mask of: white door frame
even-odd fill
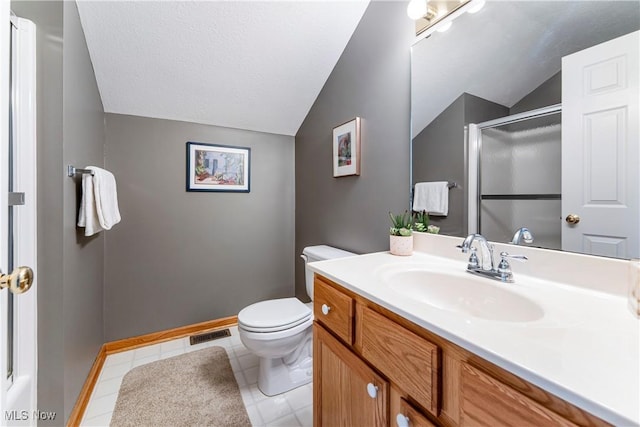
[[[8,163],[8,148],[9,110],[8,106],[9,92],[9,84],[10,32],[9,17],[10,13],[9,2],[0,0],[0,56],[0,160],[1,170],[5,170]],[[0,402],[0,418],[4,424],[4,413],[7,393],[4,375],[7,371],[7,361],[3,353],[0,357]],[[0,173],[0,206],[4,207],[8,206],[8,177],[6,173]],[[3,207],[0,211],[0,243],[8,241],[8,224],[6,216],[6,211]],[[8,246],[3,243],[0,247],[0,269],[6,273],[8,268]],[[7,290],[1,290],[0,295],[0,315],[7,315]],[[7,331],[6,327],[0,327],[0,343],[7,343]],[[6,347],[2,344],[0,348],[3,352]]]
[[[36,86],[35,25],[27,20],[9,16],[8,2],[3,2],[1,14],[3,21],[1,59],[2,64],[13,64],[14,88],[11,92],[3,90],[9,87],[7,79],[1,82],[3,88],[2,99],[7,100],[13,96],[13,121],[9,123],[8,103],[3,101],[0,147],[1,172],[0,176],[1,193],[0,206],[8,206],[8,176],[6,167],[9,163],[10,125],[19,142],[13,148],[13,191],[24,193],[24,204],[13,207],[13,229],[14,241],[13,250],[15,267],[25,265],[32,268],[36,277],[37,254],[36,205]],[[37,394],[37,283],[35,279],[32,287],[24,294],[14,296],[13,340],[13,376],[6,379],[7,366],[6,359],[6,321],[2,319],[0,342],[0,420],[0,424],[17,425],[35,425],[39,417],[36,404]],[[1,209],[0,261],[4,272],[8,272],[8,234],[6,209]],[[2,290],[0,316],[6,316],[8,290]],[[9,22],[14,24],[16,37],[10,47],[11,26]],[[10,61],[11,54],[8,46],[14,51],[14,61]],[[10,73],[2,72],[3,79]]]

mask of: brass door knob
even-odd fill
[[[13,294],[21,294],[29,290],[33,282],[33,272],[31,268],[25,266],[21,266],[14,269],[11,274],[2,274],[0,271],[0,288],[8,288]]]
[[[565,221],[569,224],[574,225],[579,223],[580,219],[581,218],[577,215],[575,214],[569,214],[565,219]]]

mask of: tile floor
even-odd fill
[[[188,337],[107,356],[106,360],[95,387],[84,415],[81,426],[108,426],[116,401],[119,388],[125,374],[133,368],[154,361],[213,346],[224,347],[228,354],[232,368],[236,377],[244,403],[253,426],[268,426],[301,427],[312,426],[312,385],[308,384],[278,396],[268,397],[262,394],[257,387],[258,358],[249,352],[242,344],[238,335],[237,327],[231,327],[231,337],[229,337],[191,346]]]

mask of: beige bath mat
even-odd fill
[[[143,365],[133,369],[124,377],[112,416],[111,427],[138,426],[250,426],[250,422],[226,352],[222,347],[212,347]]]

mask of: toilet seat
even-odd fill
[[[249,332],[263,333],[278,332],[294,328],[299,325],[308,323],[312,317],[312,311],[304,304],[296,298],[284,298],[264,301],[253,304],[240,311],[238,315],[238,327]]]

